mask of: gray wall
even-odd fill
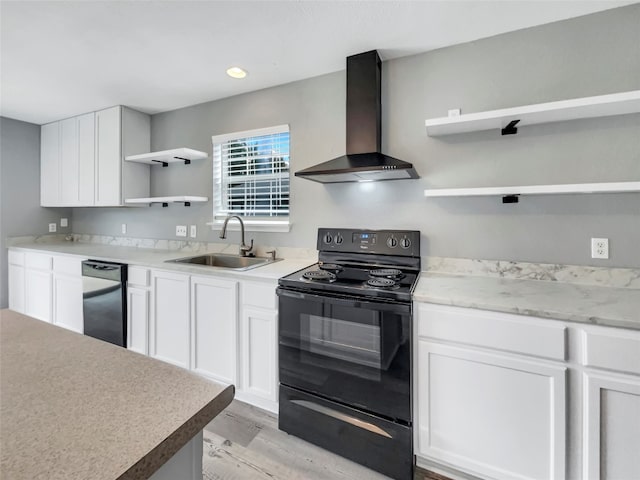
[[[521,128],[519,135],[502,137],[494,131],[433,138],[426,136],[424,119],[446,115],[449,108],[461,108],[464,113],[629,90],[640,89],[640,5],[635,5],[507,34],[383,63],[383,152],[414,163],[422,178],[418,180],[360,184],[322,185],[293,177],[291,198],[293,227],[289,234],[263,233],[250,234],[258,244],[314,247],[316,229],[320,226],[421,229],[424,255],[577,264],[640,267],[640,196],[636,194],[522,197],[519,204],[503,205],[500,198],[467,198],[427,199],[422,195],[425,188],[640,180],[640,114]],[[295,171],[345,153],[345,72],[331,74],[152,116],[152,148],[156,150],[184,146],[211,152],[211,135],[287,123],[291,129],[291,164]],[[200,239],[217,241],[217,233],[205,228],[212,215],[212,203],[200,206],[139,209],[74,209],[74,232],[119,235],[121,223],[128,223],[130,236],[173,238],[176,224],[198,224]],[[212,168],[210,161],[152,170],[152,193],[212,195]],[[607,261],[590,259],[590,237],[609,237],[611,258]]]
[[[7,253],[5,245],[6,237],[22,235],[35,235],[48,233],[48,223],[59,223],[61,217],[65,217],[71,220],[71,209],[40,208],[40,126],[16,120],[0,117],[0,308],[7,307]],[[71,230],[67,228],[57,230],[63,233]]]

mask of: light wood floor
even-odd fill
[[[353,480],[387,480],[387,477],[279,430],[277,426],[277,418],[270,413],[238,401],[233,401],[231,405],[206,427],[204,433],[204,445],[203,480]],[[415,480],[431,478],[425,471],[416,472]]]

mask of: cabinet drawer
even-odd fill
[[[60,273],[75,276],[81,276],[81,259],[70,257],[53,257],[53,269],[55,273]]]
[[[25,255],[24,252],[19,252],[10,250],[8,253],[8,263],[12,265],[23,266],[24,266],[24,259]]]
[[[33,253],[25,253],[25,264],[27,268],[43,270],[52,270],[52,256],[43,254]]]
[[[640,375],[640,332],[632,331],[601,329],[596,330],[585,330],[582,332],[584,349],[583,364],[590,367],[601,368]]]
[[[128,284],[131,285],[149,287],[149,269],[140,267],[130,266],[128,269]]]
[[[276,284],[266,283],[242,282],[242,304],[248,306],[263,308],[271,310],[277,310]]]
[[[422,337],[529,355],[558,360],[564,360],[566,356],[566,327],[558,322],[530,317],[487,311],[422,303],[417,303],[418,321],[418,335]]]

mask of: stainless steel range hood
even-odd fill
[[[347,57],[346,139],[347,143],[345,155],[294,173],[296,176],[321,183],[333,183],[411,179],[419,178],[412,164],[381,153],[381,61],[376,50]]]

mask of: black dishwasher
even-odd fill
[[[82,261],[83,300],[84,334],[126,348],[127,333],[126,322],[127,313],[126,296],[127,265],[123,264],[92,260]]]

